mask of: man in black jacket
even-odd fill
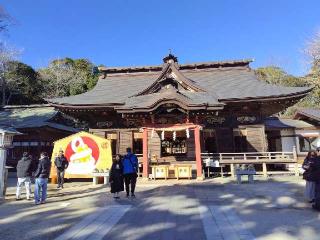
[[[56,157],[54,162],[56,167],[57,177],[58,184],[57,188],[63,188],[64,180],[65,168],[66,170],[69,164],[68,160],[65,158],[64,153],[61,149],[59,152],[59,155]]]
[[[16,200],[20,200],[21,191],[21,187],[23,186],[24,183],[26,190],[26,196],[27,200],[30,200],[31,188],[31,178],[30,178],[32,175],[32,160],[29,156],[27,152],[25,152],[24,151],[23,156],[18,162],[17,167],[17,176],[18,180],[17,183],[16,196]]]
[[[35,190],[34,194],[35,202],[36,205],[41,203],[41,204],[45,203],[46,198],[47,194],[47,187],[48,179],[50,174],[51,166],[51,162],[46,152],[42,152],[44,153],[41,153],[38,165],[38,167],[35,173]]]

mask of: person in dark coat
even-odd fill
[[[26,196],[27,200],[30,200],[31,188],[32,165],[32,160],[27,152],[24,152],[22,158],[18,161],[17,168],[17,177],[18,179],[17,183],[16,196],[16,200],[20,200],[21,191],[21,187],[24,185],[25,185],[26,191]]]
[[[58,184],[57,188],[63,188],[64,181],[64,177],[65,171],[67,168],[69,164],[69,163],[65,156],[64,157],[64,153],[61,149],[59,152],[59,155],[56,157],[54,162],[56,167],[57,177]]]
[[[310,181],[314,181],[315,183],[315,200],[313,205],[312,206],[314,210],[320,211],[320,149],[318,146],[317,151],[317,155],[311,163],[310,166],[311,172],[308,177]]]
[[[34,194],[35,202],[36,205],[45,203],[45,202],[47,195],[47,187],[48,179],[50,175],[51,165],[51,161],[48,156],[46,152],[42,152],[44,153],[41,153],[37,169],[35,173],[35,190]]]
[[[34,175],[36,170],[37,170],[38,164],[38,159],[33,157],[30,153],[29,157],[32,161],[32,166],[31,168],[32,170],[31,183],[35,184],[33,183],[35,183],[35,179]]]
[[[123,166],[121,160],[121,155],[117,154],[113,162],[110,172],[109,181],[111,185],[111,193],[113,193],[113,197],[117,199],[121,197],[119,197],[119,192],[124,191],[123,174]]]
[[[315,182],[313,181],[309,181],[309,179],[308,177],[311,172],[311,167],[310,167],[315,159],[313,159],[317,156],[316,151],[310,151],[304,160],[302,167],[305,171],[303,174],[303,179],[307,180],[306,181],[305,193],[305,197],[310,203],[314,202],[315,196]]]

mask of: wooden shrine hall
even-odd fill
[[[197,178],[202,178],[202,166],[201,153],[225,153],[266,152],[268,147],[264,122],[265,118],[281,111],[294,104],[310,92],[312,88],[306,87],[286,87],[271,85],[259,80],[249,65],[252,60],[243,60],[179,64],[176,56],[170,54],[163,59],[163,64],[156,66],[126,67],[99,67],[101,75],[97,84],[91,91],[78,95],[48,100],[50,104],[64,113],[81,120],[89,131],[112,140],[112,154],[124,154],[127,147],[131,147],[136,154],[141,154],[143,166],[143,177],[148,177],[150,172],[150,164],[193,164]]]

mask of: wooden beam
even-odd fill
[[[143,178],[144,178],[148,179],[149,175],[149,170],[148,153],[148,130],[149,129],[145,128],[143,130]]]
[[[200,138],[200,127],[196,127],[194,130],[195,146],[196,163],[197,171],[197,179],[199,180],[203,180],[202,169],[201,151]]]

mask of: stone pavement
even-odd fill
[[[238,185],[230,178],[220,178],[207,180],[203,182],[180,180],[138,182],[137,193],[137,198],[133,200],[124,198],[117,200],[112,199],[109,189],[101,185],[93,186],[89,183],[67,183],[65,189],[61,190],[54,189],[55,186],[50,186],[48,203],[36,206],[32,202],[24,201],[14,201],[14,187],[9,188],[7,201],[0,205],[0,240],[15,239],[131,239],[135,240],[164,239],[244,239],[290,239],[320,239],[320,214],[311,210],[310,205],[304,201],[303,196],[304,183],[301,178],[291,177],[277,177],[266,180],[262,178],[252,184],[244,184]]]

